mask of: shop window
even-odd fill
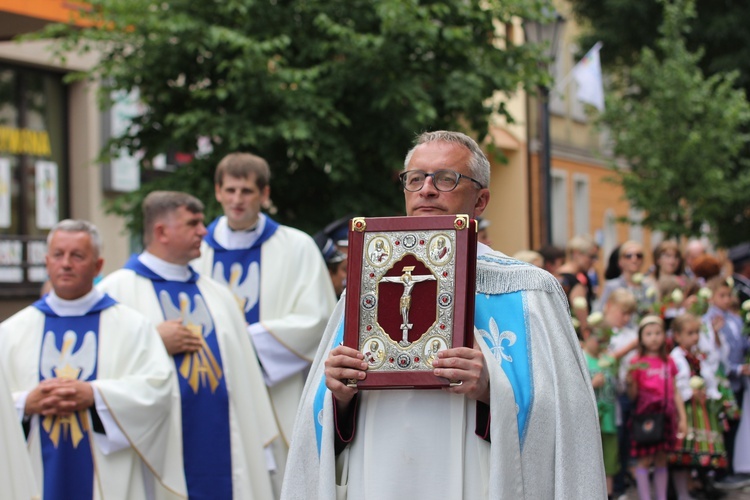
[[[44,258],[46,251],[46,235],[54,224],[67,216],[68,170],[67,160],[66,95],[61,75],[0,64],[0,285],[0,296],[29,296],[37,294],[46,277]]]

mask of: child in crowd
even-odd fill
[[[750,347],[749,340],[743,333],[743,319],[733,311],[733,300],[732,287],[724,276],[710,279],[706,286],[711,292],[708,310],[702,319],[709,336],[702,336],[699,348],[703,349],[715,347],[719,354],[721,363],[717,371],[717,378],[722,397],[721,402],[723,422],[724,440],[727,456],[729,473],[733,473],[732,460],[734,453],[734,445],[739,419],[739,409],[743,392],[742,375],[750,372],[746,362],[746,356]]]
[[[659,278],[656,283],[656,288],[657,298],[656,303],[658,306],[657,314],[663,318],[665,322],[665,330],[669,335],[672,320],[677,316],[685,312],[686,302],[683,286],[678,278],[673,275],[666,275]],[[671,345],[671,340],[667,342],[669,348]]]
[[[604,347],[609,340],[609,330],[599,327],[593,327],[588,337],[583,342],[583,349],[596,398],[601,432],[601,436],[608,495],[611,499],[613,492],[613,478],[619,471],[617,431],[616,418],[616,374],[617,364],[615,358],[605,352]]]
[[[685,405],[687,421],[687,432],[683,438],[678,440],[678,444],[675,450],[670,456],[670,462],[673,468],[674,485],[680,499],[689,498],[688,485],[690,469],[698,470],[705,492],[710,493],[714,486],[708,480],[708,471],[726,468],[726,455],[722,436],[718,421],[720,395],[715,375],[710,367],[702,362],[704,355],[698,349],[702,325],[700,318],[688,313],[675,317],[672,323],[673,339],[676,345],[670,355],[677,367],[676,387]]]
[[[611,329],[612,334],[608,348],[609,355],[619,360],[619,366],[616,385],[617,393],[617,401],[616,416],[620,469],[614,480],[614,488],[617,493],[624,493],[627,486],[626,481],[630,459],[630,440],[627,425],[631,411],[631,403],[626,390],[626,378],[632,357],[637,354],[638,340],[638,334],[637,329],[631,326],[631,318],[637,309],[637,301],[633,293],[626,289],[617,289],[611,293],[603,307],[603,327]]]
[[[676,438],[685,436],[686,426],[685,408],[679,392],[675,390],[674,381],[677,370],[673,360],[666,355],[665,334],[662,318],[649,314],[640,321],[638,335],[640,353],[631,360],[631,368],[627,377],[628,394],[635,403],[635,415],[662,413],[664,417],[664,423],[662,441],[650,444],[631,442],[631,455],[637,459],[636,479],[640,500],[650,499],[649,467],[654,466],[654,484],[658,500],[666,500],[668,482],[667,453],[673,449]]]

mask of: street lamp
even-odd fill
[[[552,178],[551,173],[551,151],[549,101],[550,87],[543,85],[538,85],[539,118],[538,123],[538,138],[541,143],[539,166],[540,196],[540,208],[543,215],[541,223],[542,245],[552,244],[551,191]],[[527,43],[546,45],[547,49],[544,60],[539,63],[548,73],[554,64],[557,56],[558,46],[565,23],[564,17],[555,11],[546,21],[524,21],[523,26],[524,35]]]

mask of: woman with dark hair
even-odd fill
[[[587,274],[598,257],[598,246],[587,236],[574,236],[566,247],[567,258],[564,264],[557,269],[556,276],[567,296],[573,316],[578,319],[584,338],[588,337],[588,329],[587,318],[592,309],[594,297],[593,289]]]

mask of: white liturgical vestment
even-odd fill
[[[262,500],[274,497],[272,479],[277,467],[282,467],[284,454],[278,454],[278,430],[253,347],[245,332],[245,324],[235,299],[225,287],[204,276],[199,276],[189,267],[169,263],[145,252],[138,257],[133,256],[124,268],[107,276],[98,286],[112,296],[144,313],[157,326],[166,320],[179,319],[190,329],[204,322],[211,327],[203,329],[203,347],[195,363],[206,360],[206,367],[196,372],[187,361],[178,362],[177,376],[181,387],[179,396],[183,408],[189,408],[194,394],[205,390],[204,383],[214,382],[224,388],[224,398],[214,403],[216,410],[206,409],[208,417],[214,414],[228,402],[228,411],[225,422],[216,426],[227,431],[227,444],[209,444],[204,453],[229,458],[228,471],[230,484],[222,483],[234,499]],[[199,484],[198,489],[219,495],[219,483],[201,470],[192,472],[188,469],[190,457],[185,456],[186,478],[189,493],[193,484]],[[196,421],[190,429],[183,427],[192,410],[176,420],[183,437],[203,433],[201,420]],[[157,293],[157,285],[171,287],[174,297],[162,289]],[[209,341],[215,342],[218,350],[207,349]],[[203,377],[203,373],[211,371],[208,378]]]
[[[10,498],[27,500],[34,498],[40,498],[27,452],[21,425],[17,417],[17,413],[14,408],[13,400],[7,385],[3,367],[0,364],[0,444],[0,481],[4,494]]]
[[[44,497],[46,487],[56,490],[60,483],[88,482],[88,489],[93,498],[143,499],[148,498],[184,498],[186,490],[180,467],[170,457],[179,453],[179,434],[170,417],[174,395],[174,372],[169,358],[153,325],[141,314],[96,290],[75,301],[63,301],[52,293],[0,324],[0,364],[5,368],[10,388],[22,415],[28,393],[37,386],[42,378],[71,377],[90,381],[94,392],[95,406],[106,433],[93,432],[91,412],[84,410],[66,418],[33,416],[29,423],[28,448],[38,489]],[[79,444],[89,447],[93,464],[87,476],[82,468],[80,476],[51,477],[50,473],[56,451],[70,445],[71,439],[74,448]],[[87,317],[95,318],[92,323],[85,323]],[[96,377],[85,378],[94,372]]]
[[[480,244],[478,252],[474,340],[481,348],[489,372],[490,382],[489,430],[476,428],[480,403],[438,390],[360,390],[357,396],[353,438],[337,457],[334,449],[336,426],[332,397],[324,383],[324,364],[330,350],[342,341],[344,300],[340,301],[329,324],[306,385],[288,459],[288,472],[282,492],[282,499],[372,499],[395,498],[425,499],[440,498],[494,499],[605,499],[606,489],[597,408],[585,361],[569,316],[566,298],[557,280],[546,271],[508,257]]]
[[[249,332],[262,367],[280,429],[287,444],[294,424],[294,420],[307,373],[336,300],[330,277],[319,250],[310,236],[296,229],[281,225],[260,213],[258,226],[252,231],[234,232],[229,229],[225,217],[220,217],[209,226],[209,232],[201,247],[201,257],[192,263],[197,271],[227,285],[238,299],[244,311]]]

